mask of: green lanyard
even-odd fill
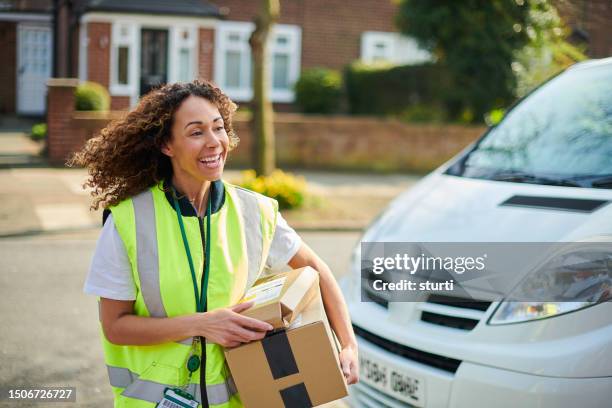
[[[204,312],[206,309],[208,280],[209,276],[210,260],[211,225],[211,214],[212,206],[210,196],[211,192],[209,192],[209,196],[206,215],[207,221],[205,241],[205,254],[204,281],[201,290],[201,294],[198,293],[197,280],[194,267],[184,226],[179,204],[174,193],[174,206],[176,211],[185,250],[187,256],[192,278],[197,312]]]
[[[196,276],[192,258],[187,238],[180,208],[176,195],[176,192],[173,188],[173,199],[184,246],[190,269],[193,284],[196,307],[196,311],[201,313],[206,310],[208,279],[209,279],[210,259],[211,225],[211,219],[212,207],[210,195],[213,191],[209,191],[209,196],[206,214],[207,222],[205,240],[205,248],[204,281],[201,288],[201,292],[198,293]],[[186,364],[189,374],[186,384],[179,390],[184,392],[189,385],[193,374],[201,365],[200,353],[198,345],[200,337],[194,337],[192,343],[192,348]],[[191,398],[193,396],[186,394]]]

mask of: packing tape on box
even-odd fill
[[[311,402],[306,388],[304,383],[300,383],[281,390],[280,389],[280,393],[286,408],[309,408],[313,407]]]
[[[273,378],[276,379],[299,373],[299,370],[285,330],[280,330],[267,335],[261,342],[267,361],[272,373]],[[281,390],[280,391],[285,407],[290,408],[309,408],[313,406],[304,383],[299,383]]]
[[[269,335],[262,339],[262,345],[270,368],[274,379],[282,378],[299,372],[295,358],[288,340],[288,338],[285,330],[280,330]]]

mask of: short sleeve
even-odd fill
[[[136,286],[134,282],[130,264],[125,247],[118,233],[111,214],[106,219],[97,243],[88,274],[84,287],[85,293],[115,300],[136,300]]]
[[[300,237],[293,228],[289,226],[284,218],[278,212],[277,219],[277,224],[266,263],[266,266],[274,272],[279,271],[287,265],[300,248],[302,241]]]

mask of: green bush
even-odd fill
[[[296,101],[304,113],[317,113],[330,114],[338,111],[342,95],[342,79],[341,75],[338,71],[322,68],[313,68],[304,71],[295,85]]]
[[[442,108],[433,104],[427,105],[418,103],[409,106],[399,113],[398,118],[404,122],[413,123],[444,123],[447,119],[446,111]]]
[[[303,177],[298,177],[280,170],[276,170],[268,177],[261,176],[257,177],[254,170],[246,170],[241,173],[242,178],[237,184],[245,188],[278,200],[279,209],[293,209],[301,207],[304,202],[306,194],[306,183]]]
[[[428,116],[422,111],[431,107],[434,116],[440,116],[440,112],[445,109],[444,103],[448,86],[448,79],[443,70],[439,67],[429,63],[418,65],[395,66],[367,65],[357,61],[345,69],[345,80],[349,109],[352,114],[401,115],[412,106],[421,111],[418,116]]]
[[[46,138],[47,132],[47,127],[46,123],[40,123],[33,125],[31,129],[31,138],[34,140],[43,140]]]
[[[80,83],[75,92],[75,109],[82,111],[105,111],[110,109],[110,96],[107,90],[103,85],[93,82],[85,81],[87,82]]]

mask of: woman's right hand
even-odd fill
[[[262,339],[268,331],[272,330],[273,326],[268,323],[239,314],[252,306],[254,302],[244,302],[231,307],[214,310],[198,314],[197,316],[195,329],[198,335],[205,337],[210,342],[215,343],[228,348],[240,346],[240,344]]]

